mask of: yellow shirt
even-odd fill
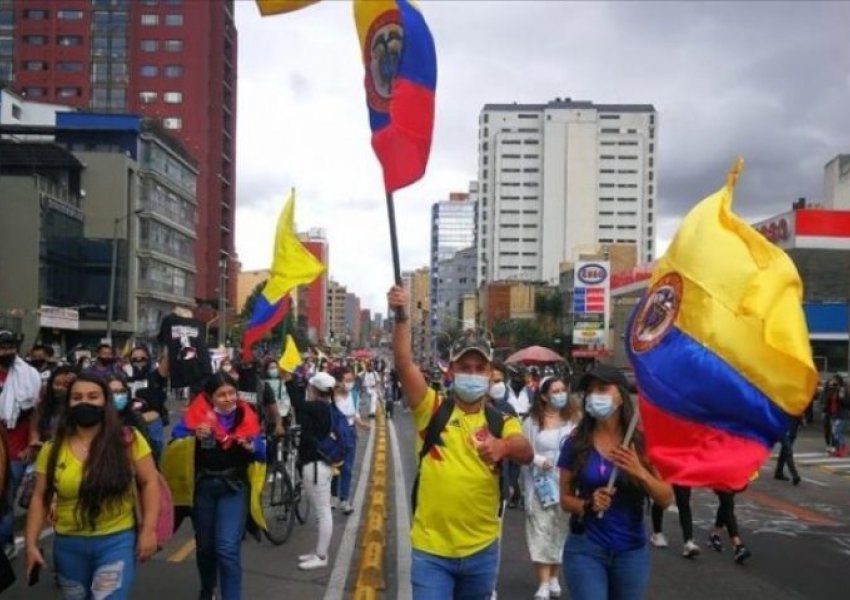
[[[479,458],[472,441],[472,435],[478,430],[487,426],[484,410],[470,415],[455,407],[441,437],[443,445],[438,445],[422,460],[417,503],[411,534],[412,547],[423,552],[449,558],[462,558],[478,552],[497,540],[500,534],[499,506],[500,502],[499,475],[498,470],[488,465]],[[436,393],[429,388],[424,400],[413,412],[418,435],[416,443],[417,456],[423,445],[424,432],[431,417],[439,406]],[[521,424],[516,417],[507,417],[504,423],[502,439],[522,434]]]
[[[128,488],[127,492],[120,502],[103,506],[94,529],[78,523],[76,511],[80,486],[82,482],[84,463],[75,456],[66,442],[59,451],[55,473],[55,479],[57,499],[55,532],[62,535],[91,536],[112,534],[133,528],[135,524],[134,493],[132,488]],[[137,430],[133,429],[134,439],[132,450],[133,460],[137,461],[151,453],[150,445]],[[36,463],[36,472],[46,476],[52,442],[47,442],[39,453]]]

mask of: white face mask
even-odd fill
[[[507,389],[505,382],[497,382],[492,384],[489,391],[489,395],[491,399],[496,400],[501,400],[505,396]]]
[[[353,388],[354,386],[354,382],[345,382],[344,384],[345,390],[350,392]]]
[[[585,402],[585,411],[592,417],[598,420],[602,420],[606,419],[613,414],[616,409],[613,401],[613,397],[608,394],[592,393],[587,395]]]

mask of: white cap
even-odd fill
[[[308,384],[321,392],[327,392],[332,390],[336,384],[336,378],[325,372],[320,372],[310,377]]]

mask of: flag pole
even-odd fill
[[[639,420],[639,413],[637,409],[637,405],[635,405],[632,417],[629,423],[622,443],[620,447],[626,449],[630,446],[637,425]],[[609,493],[613,492],[615,481],[619,473],[619,468],[615,466],[612,470],[606,487]],[[604,511],[597,512],[597,517],[601,519],[604,515]]]
[[[390,239],[393,263],[395,284],[401,286],[402,282],[399,253],[393,194],[391,191],[386,192],[387,211],[390,231]],[[396,307],[395,312],[396,319],[400,321],[405,318],[404,309],[401,307]]]

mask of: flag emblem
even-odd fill
[[[388,10],[379,16],[370,26],[363,49],[364,53],[364,64],[368,66],[368,74],[366,81],[367,102],[371,109],[380,112],[389,112],[389,105],[392,94],[392,87],[399,70],[403,47],[403,31],[400,12],[396,10]]]
[[[662,277],[650,290],[647,295],[647,300],[641,308],[635,319],[631,334],[631,349],[636,353],[643,353],[655,347],[671,329],[678,315],[682,297],[682,280],[678,273],[673,272]]]

